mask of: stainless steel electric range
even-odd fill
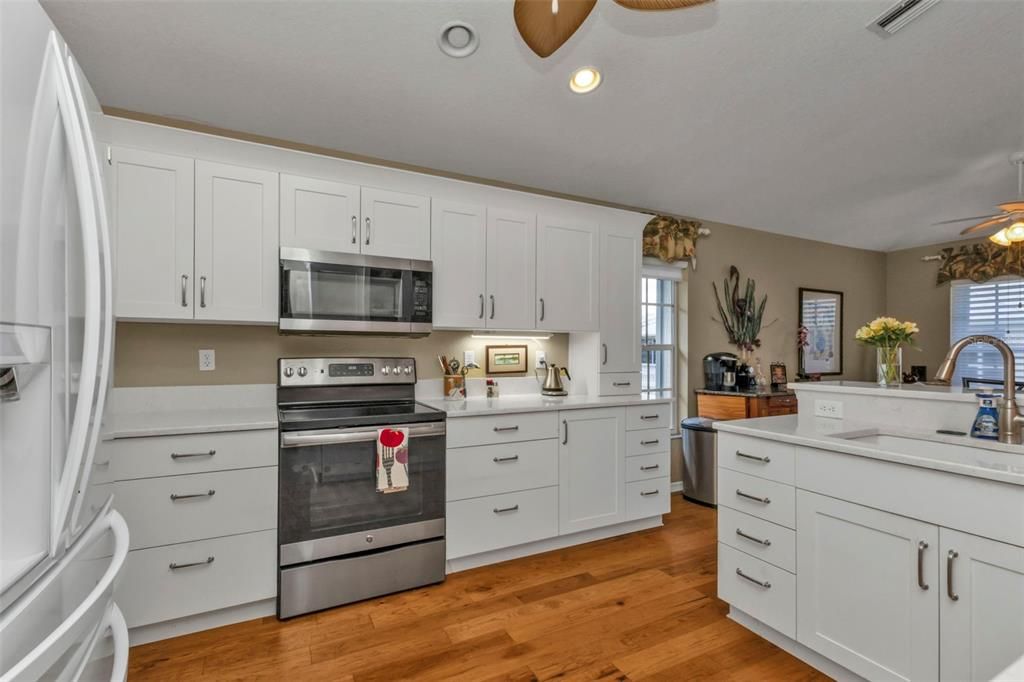
[[[278,379],[279,437],[279,576],[277,610],[280,619],[445,580],[445,413],[414,401],[416,366],[413,358],[291,358],[279,360]],[[377,492],[377,444],[379,428],[408,428],[408,490],[390,493]]]

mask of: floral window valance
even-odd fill
[[[949,247],[942,249],[939,253],[941,261],[937,276],[937,284],[941,284],[954,280],[967,279],[981,283],[996,277],[1007,275],[1024,276],[1024,243],[1014,243],[1006,247],[986,241],[961,246],[957,248]]]
[[[643,256],[654,257],[666,263],[672,263],[682,261],[693,261],[695,257],[696,242],[699,236],[707,234],[707,230],[702,228],[700,222],[662,215],[658,215],[651,219],[645,227],[643,234]]]

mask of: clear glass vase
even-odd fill
[[[902,348],[898,346],[893,347],[879,346],[876,350],[877,382],[880,386],[897,386],[901,384],[903,373]]]

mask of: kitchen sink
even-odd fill
[[[829,437],[847,441],[849,444],[922,459],[960,464],[1017,473],[1024,473],[1024,445],[1013,445],[956,435],[911,433],[884,429],[864,429],[833,434]]]

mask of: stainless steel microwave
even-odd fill
[[[279,331],[286,333],[314,334],[353,333],[424,336],[432,330],[432,265],[430,261],[411,260],[282,247],[280,251],[280,296]]]

